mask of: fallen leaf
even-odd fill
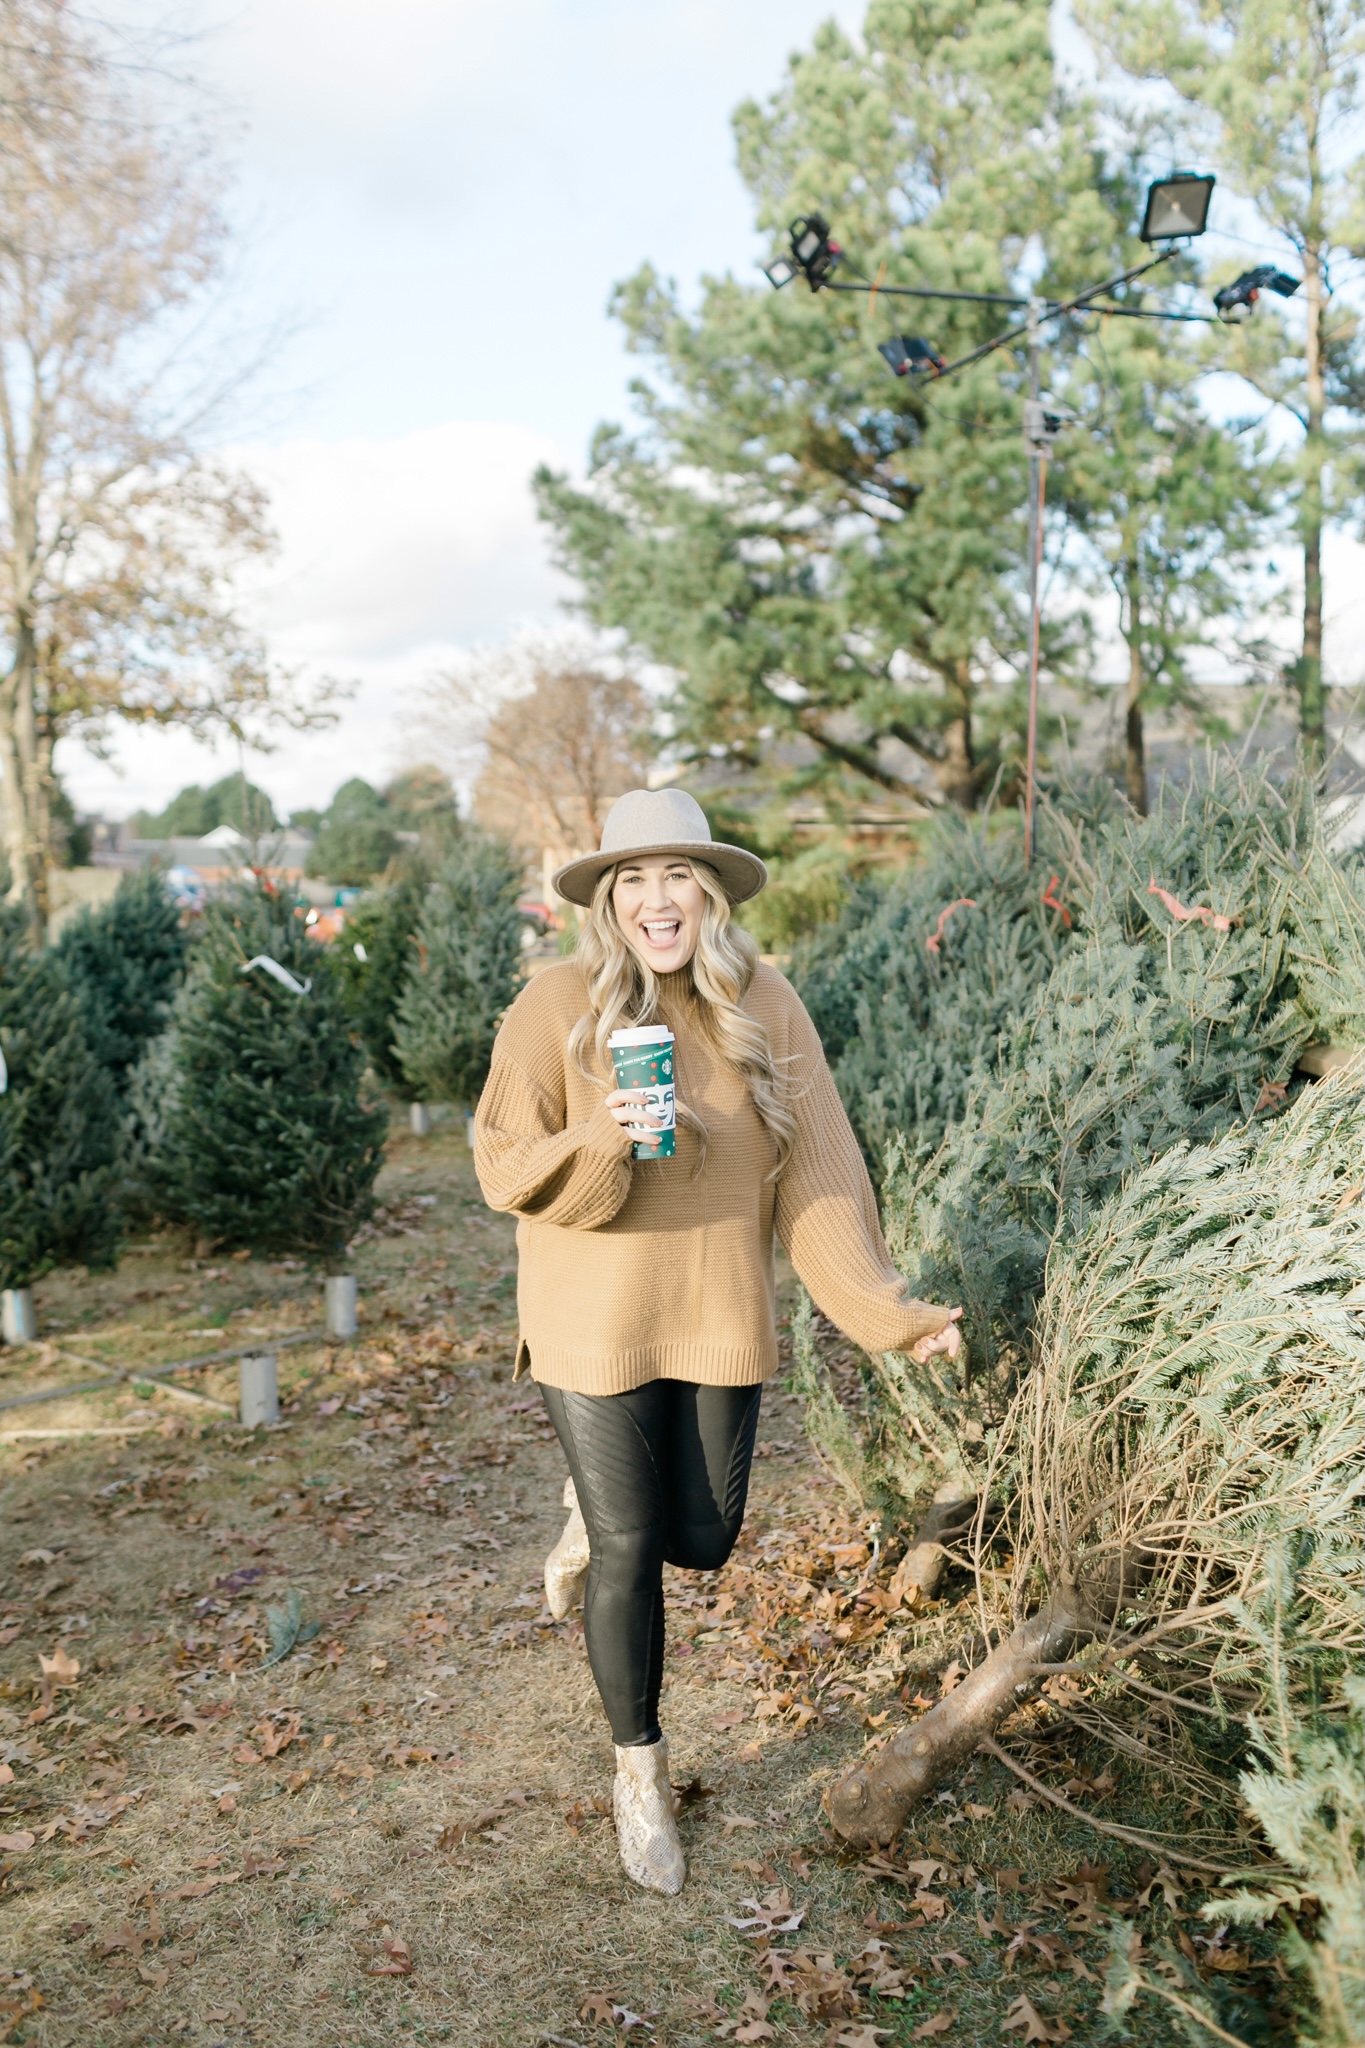
[[[861,2023],[845,2027],[830,2037],[831,2048],[877,2048],[877,2044],[884,2039],[890,2039],[892,2030],[878,2027],[870,2023]]]
[[[722,1812],[721,1817],[726,1838],[736,1831],[746,1829],[756,1829],[760,1823],[751,1818],[731,1813]]]
[[[235,2004],[224,2007],[212,2007],[205,2012],[205,2019],[212,2023],[227,2023],[237,2025],[244,2024],[247,2017],[245,2009],[241,2006]]]
[[[612,2024],[614,2009],[613,2001],[610,1995],[602,1993],[588,1993],[579,2007],[579,2018],[594,2024]]]
[[[969,1818],[976,1820],[994,1819],[996,1815],[996,1810],[978,1803],[967,1802],[963,1809]]]
[[[716,1795],[714,1788],[706,1788],[699,1776],[695,1776],[685,1785],[672,1785],[675,1811],[680,1814]]]
[[[58,1553],[45,1548],[35,1548],[22,1553],[17,1562],[20,1567],[45,1567],[55,1562]]]
[[[922,1890],[916,1892],[912,1903],[923,1916],[926,1922],[935,1922],[945,1918],[950,1909],[950,1902],[944,1897]]]
[[[771,2000],[751,1989],[746,1993],[739,2010],[715,2029],[715,2038],[722,2040],[732,2039],[738,2043],[755,2043],[776,2039],[775,2029],[767,2023],[767,2015]]]
[[[1160,1890],[1169,1909],[1174,1910],[1185,1896],[1185,1892],[1168,1866],[1163,1863],[1159,1867],[1155,1875],[1138,1896],[1139,1904],[1145,1906],[1149,1904],[1155,1891]]]
[[[75,1686],[81,1669],[80,1662],[68,1654],[63,1646],[59,1643],[50,1658],[39,1653],[39,1661],[45,1685],[50,1688]]]
[[[242,1872],[214,1874],[188,1884],[164,1895],[167,1899],[191,1901],[203,1898],[222,1886],[240,1882]]]
[[[940,1675],[940,1696],[946,1696],[958,1686],[966,1674],[965,1669],[958,1659],[953,1659]]]
[[[35,1846],[36,1837],[31,1831],[22,1830],[0,1836],[0,1853],[11,1855],[25,1854]]]
[[[917,2027],[912,2030],[912,2038],[919,2039],[927,2038],[947,2032],[956,2022],[957,2014],[953,2011],[944,2010],[937,2013]]]
[[[932,1954],[930,1958],[931,1963],[936,1967],[944,1963],[951,1963],[956,1966],[965,1969],[970,1967],[968,1959],[958,1951],[944,1951]]]
[[[139,1927],[130,1920],[112,1934],[103,1938],[100,1952],[107,1956],[124,1950],[135,1960],[140,1959],[142,1951],[147,1946],[155,1947],[161,1940],[163,1931],[158,1918],[154,1900],[149,1908],[149,1923],[144,1927]]]
[[[784,1889],[768,1893],[762,1902],[755,1898],[741,1898],[740,1907],[749,1909],[747,1916],[723,1915],[725,1921],[740,1931],[765,1937],[778,1933],[795,1932],[800,1926],[807,1909],[794,1907],[789,1892]]]
[[[385,1925],[381,1930],[381,1955],[372,1958],[365,1964],[365,1974],[371,1976],[408,1976],[412,1974],[413,1964],[408,1946],[404,1940]]]
[[[1020,1994],[1011,2006],[1003,2023],[1006,2030],[1016,2030],[1022,2032],[1025,2043],[1060,2043],[1069,2039],[1071,2030],[1061,2018],[1050,2021],[1038,2012],[1026,1995]]]

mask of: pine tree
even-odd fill
[[[53,955],[81,1005],[92,1051],[111,1077],[119,1095],[125,1094],[133,1069],[151,1040],[162,1031],[185,970],[187,938],[158,870],[150,867],[124,877],[110,903],[86,910],[64,928]]]
[[[1360,246],[1360,189],[1365,157],[1362,93],[1365,23],[1354,0],[1123,0],[1080,0],[1077,14],[1111,59],[1131,76],[1164,83],[1175,90],[1192,144],[1259,213],[1268,251],[1287,243],[1302,274],[1301,291],[1286,303],[1263,295],[1255,315],[1219,354],[1220,363],[1240,375],[1294,440],[1289,490],[1303,563],[1302,648],[1293,670],[1304,740],[1313,751],[1322,749],[1326,701],[1323,667],[1323,535],[1360,503],[1360,420],[1365,408],[1364,323],[1341,282]],[[1239,254],[1230,268],[1240,271],[1253,259]]]
[[[341,1269],[349,1239],[371,1208],[386,1124],[385,1111],[361,1099],[364,1054],[353,1036],[335,967],[327,951],[307,940],[302,922],[277,894],[252,887],[210,906],[173,1019],[173,1080],[161,1172],[172,1209],[211,1239],[264,1252],[292,1252],[320,1258],[332,1272]],[[298,994],[261,963],[264,958],[306,990]]]
[[[116,1123],[112,1082],[90,1049],[81,1008],[51,957],[34,955],[25,944],[25,918],[15,908],[0,906],[0,1049],[5,1063],[5,1086],[0,1095],[0,1287],[25,1287],[60,1263],[79,1262],[94,1267],[111,1265],[118,1249],[118,1222],[115,1176]]]
[[[396,1013],[409,970],[418,959],[417,930],[431,876],[423,864],[409,860],[395,880],[376,889],[352,910],[335,952],[348,1012],[361,1036],[373,1071],[388,1085],[403,1092],[408,1084],[394,1044]]]
[[[498,1022],[515,995],[520,976],[522,922],[516,908],[521,881],[521,867],[509,850],[491,838],[469,831],[450,850],[426,896],[417,930],[417,960],[411,968],[398,1007],[392,1039],[407,1083],[416,1100],[473,1104],[486,1079]]]
[[[1001,331],[1001,308],[959,300],[908,313],[897,303],[709,278],[695,315],[649,267],[618,290],[615,308],[646,373],[635,387],[642,429],[600,428],[585,489],[542,470],[539,503],[594,621],[617,628],[679,678],[670,709],[681,745],[752,769],[784,741],[828,802],[917,793],[929,779],[950,802],[972,808],[990,787],[1021,700],[1000,671],[1024,642],[1021,596],[1026,490],[1019,361],[1006,351],[962,372],[942,403],[887,370],[877,344],[912,320],[946,356],[963,353]],[[1057,292],[1096,272],[1095,154],[1084,114],[1056,85],[1046,0],[987,8],[962,0],[927,6],[872,0],[858,43],[829,22],[765,105],[745,104],[735,117],[739,162],[762,228],[778,239],[792,218],[819,208],[866,277],[987,295],[1017,290],[1021,253],[1041,243],[1049,266],[1037,289]]]

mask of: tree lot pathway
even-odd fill
[[[539,1567],[561,1524],[562,1461],[533,1387],[512,1384],[513,1231],[481,1208],[463,1140],[447,1125],[427,1141],[395,1138],[381,1189],[386,1207],[358,1253],[366,1315],[355,1346],[281,1351],[286,1419],[277,1430],[246,1432],[202,1401],[124,1391],[5,1413],[13,1429],[138,1426],[139,1434],[13,1440],[1,1445],[0,1662],[0,2040],[93,2048],[176,2041],[354,2048],[405,2041],[467,2044],[811,2042],[854,2048],[942,2037],[963,2044],[1095,2038],[1110,1933],[1189,1956],[1224,2001],[1264,1997],[1265,1967],[1198,1919],[1182,1881],[1038,1802],[997,1765],[978,1760],[888,1857],[846,1858],[822,1825],[821,1791],[863,1743],[954,1684],[972,1636],[967,1604],[908,1613],[889,1589],[894,1564],[805,1445],[798,1405],[776,1387],[765,1398],[748,1525],[734,1561],[718,1575],[672,1574],[665,1701],[691,1876],[680,1900],[642,1894],[620,1872],[609,1815],[612,1756],[575,1621],[549,1621]],[[55,1275],[40,1292],[43,1324],[84,1359],[145,1366],[238,1334],[306,1329],[316,1314],[315,1283],[292,1263],[199,1259],[170,1238],[136,1250],[113,1276]],[[1114,1774],[1042,1705],[1015,1720],[1014,1749],[1073,1798],[1113,1812]],[[90,1373],[51,1348],[3,1357],[2,1394]],[[1174,2039],[1155,2004],[1139,2008],[1146,2038]],[[195,1378],[198,1392],[230,1402],[233,1375]]]

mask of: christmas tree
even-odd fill
[[[161,1171],[172,1211],[192,1223],[209,1239],[264,1252],[294,1252],[323,1259],[329,1271],[341,1271],[349,1239],[371,1208],[386,1126],[385,1110],[362,1100],[363,1052],[353,1035],[334,964],[326,950],[310,941],[291,905],[266,888],[254,886],[210,906],[173,1019],[172,1085]]]
[[[426,865],[411,859],[393,881],[376,889],[350,912],[336,954],[346,1005],[376,1075],[393,1088],[405,1092],[407,1082],[394,1045],[395,1018],[405,981],[418,956],[417,931],[430,878]]]
[[[60,1263],[79,1262],[94,1267],[111,1265],[118,1249],[118,1219],[115,1179],[116,1123],[113,1087],[88,1042],[82,1009],[52,957],[32,954],[25,944],[26,920],[15,908],[0,905],[0,1051],[4,1065],[0,1107],[0,1288],[24,1288]]]
[[[497,1025],[516,992],[520,975],[522,921],[516,909],[522,870],[514,855],[497,841],[473,831],[463,834],[445,858],[425,898],[417,933],[417,958],[409,972],[398,1007],[393,1039],[406,1081],[416,1100],[473,1104],[486,1080]]]
[[[1182,1143],[1137,1171],[1052,1253],[1031,1370],[974,1456],[983,1511],[960,1541],[989,1655],[965,1684],[830,1792],[833,1823],[854,1842],[882,1841],[1034,1690],[1040,1668],[1066,1666],[1067,1686],[1050,1688],[1050,1714],[1152,1767],[1186,1811],[1177,1842],[1148,1838],[1151,1850],[1251,1877],[1260,1859],[1247,1841],[1248,1806],[1277,1854],[1250,1889],[1220,1893],[1204,1910],[1209,1919],[1266,1920],[1311,1898],[1321,1906],[1320,1944],[1307,1949],[1284,1913],[1289,1960],[1306,1968],[1321,2010],[1312,2041],[1357,2042],[1365,2003],[1359,1967],[1362,1834],[1360,1653],[1365,1644],[1365,1542],[1357,1506],[1365,1473],[1365,1251],[1360,1163],[1365,1155],[1365,1058],[1304,1089],[1284,1114],[1199,1148]],[[1110,1990],[1162,1996],[1157,1978],[1117,1973]]]
[[[158,869],[149,868],[124,876],[113,898],[102,907],[87,909],[65,927],[54,949],[55,959],[81,1006],[92,1051],[111,1077],[120,1096],[125,1093],[134,1068],[150,1041],[164,1029],[169,1010],[184,974],[187,939]]]

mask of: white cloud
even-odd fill
[[[563,463],[562,452],[544,436],[508,423],[451,421],[387,441],[362,436],[340,441],[296,440],[274,448],[240,449],[234,455],[265,484],[282,544],[281,559],[258,596],[261,615],[282,658],[325,662],[393,655],[429,639],[461,641],[498,635],[513,618],[546,616],[559,593],[534,514],[529,483],[538,462]]]
[[[537,462],[562,463],[562,452],[544,435],[507,423],[451,421],[386,441],[366,436],[337,441],[306,439],[227,452],[265,484],[281,543],[279,557],[246,597],[277,658],[311,675],[326,674],[359,685],[334,729],[281,736],[274,754],[248,757],[248,771],[285,810],[325,802],[338,783],[357,773],[378,781],[414,752],[408,693],[424,675],[473,644],[498,640],[522,624],[552,620],[567,587],[550,567],[528,486]],[[224,742],[208,748],[177,731],[116,734],[111,759],[102,762],[69,745],[61,750],[59,768],[78,807],[116,816],[162,804],[179,785],[213,779],[237,767],[236,750]]]

